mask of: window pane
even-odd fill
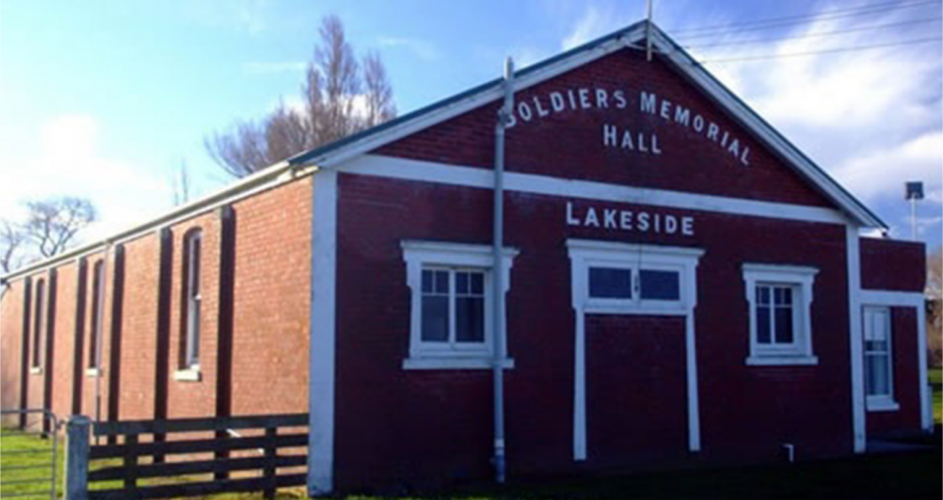
[[[469,277],[468,273],[462,272],[456,272],[456,294],[467,294],[469,290]]]
[[[757,296],[757,302],[761,304],[770,304],[770,288],[766,286],[757,286],[756,290]]]
[[[201,311],[201,301],[195,300],[191,302],[190,319],[190,332],[188,336],[188,364],[199,364],[200,344],[200,328],[199,330]]]
[[[423,342],[448,342],[449,319],[448,310],[448,296],[423,296],[422,301],[422,328],[421,337]]]
[[[449,294],[449,272],[444,270],[435,270],[434,273],[434,280],[435,284],[434,291],[440,294]]]
[[[590,297],[601,298],[615,298],[626,299],[632,297],[631,288],[631,270],[627,269],[607,268],[589,268],[589,293]]]
[[[680,286],[679,273],[675,271],[647,270],[640,270],[641,292],[641,298],[645,299],[666,300],[680,300]]]
[[[484,342],[484,299],[481,297],[456,297],[456,340],[459,342]]]
[[[433,293],[433,271],[429,270],[422,270],[422,293]]]
[[[200,273],[201,261],[201,239],[199,234],[192,239],[191,263],[192,277],[191,276],[192,289],[191,293],[194,297],[201,293]]]
[[[866,379],[866,395],[890,395],[890,385],[888,365],[888,357],[885,355],[870,355],[865,357]]]
[[[794,338],[793,329],[793,312],[791,307],[786,307],[780,306],[775,308],[775,342],[781,344],[791,344]]]
[[[768,306],[757,306],[757,342],[761,344],[770,344],[771,340],[770,323],[770,310]]]
[[[471,294],[482,295],[484,294],[484,286],[483,282],[484,274],[482,273],[475,273],[471,275]]]

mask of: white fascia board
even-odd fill
[[[845,224],[847,219],[839,211],[829,208],[764,201],[645,188],[513,172],[513,165],[505,174],[505,190],[552,196],[579,198],[588,200],[638,204],[651,206],[811,222]],[[491,170],[476,167],[437,163],[378,155],[363,155],[334,168],[341,172],[421,182],[428,182],[487,189],[493,189],[494,176]]]
[[[298,180],[316,171],[318,167],[307,167],[293,166],[284,160],[239,180],[228,186],[140,223],[135,224],[102,239],[76,248],[16,270],[1,277],[4,282],[62,265],[70,260],[106,250],[111,246],[133,240],[149,232],[178,223],[278,186]]]
[[[848,193],[833,179],[819,168],[774,130],[757,115],[734,96],[703,68],[703,65],[692,58],[682,50],[675,49],[674,45],[660,30],[654,30],[653,43],[663,56],[688,78],[731,114],[790,164],[837,204],[859,224],[866,227],[885,228],[885,224],[863,208],[863,204]]]

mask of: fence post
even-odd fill
[[[64,488],[64,500],[88,500],[87,483],[89,460],[89,439],[90,419],[81,415],[71,416],[66,425]]]

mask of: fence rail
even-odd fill
[[[307,430],[298,430],[308,425],[308,414],[288,414],[212,418],[103,422],[92,424],[93,435],[112,438],[110,444],[89,446],[88,459],[100,462],[88,474],[88,499],[137,498],[164,498],[236,492],[262,491],[266,498],[273,498],[278,488],[305,485],[307,456],[297,450],[306,450],[308,443]],[[183,480],[182,476],[212,475],[212,480]],[[235,473],[242,475],[257,471],[257,477],[230,477]],[[249,453],[262,455],[230,457],[233,453],[245,455]]]

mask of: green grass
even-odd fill
[[[939,424],[943,423],[943,370],[939,367],[931,367],[928,371],[928,378],[933,390],[933,407],[935,423]]]
[[[48,499],[49,482],[39,483],[17,484],[10,481],[25,481],[51,477],[52,473],[51,467],[52,463],[51,452],[52,440],[39,438],[34,434],[26,434],[20,431],[4,428],[0,432],[0,496],[45,491]],[[56,474],[60,474],[62,470],[61,442]],[[11,470],[10,467],[28,467],[37,468]],[[57,491],[61,494],[61,480]],[[16,453],[20,451],[27,451],[31,453]]]

